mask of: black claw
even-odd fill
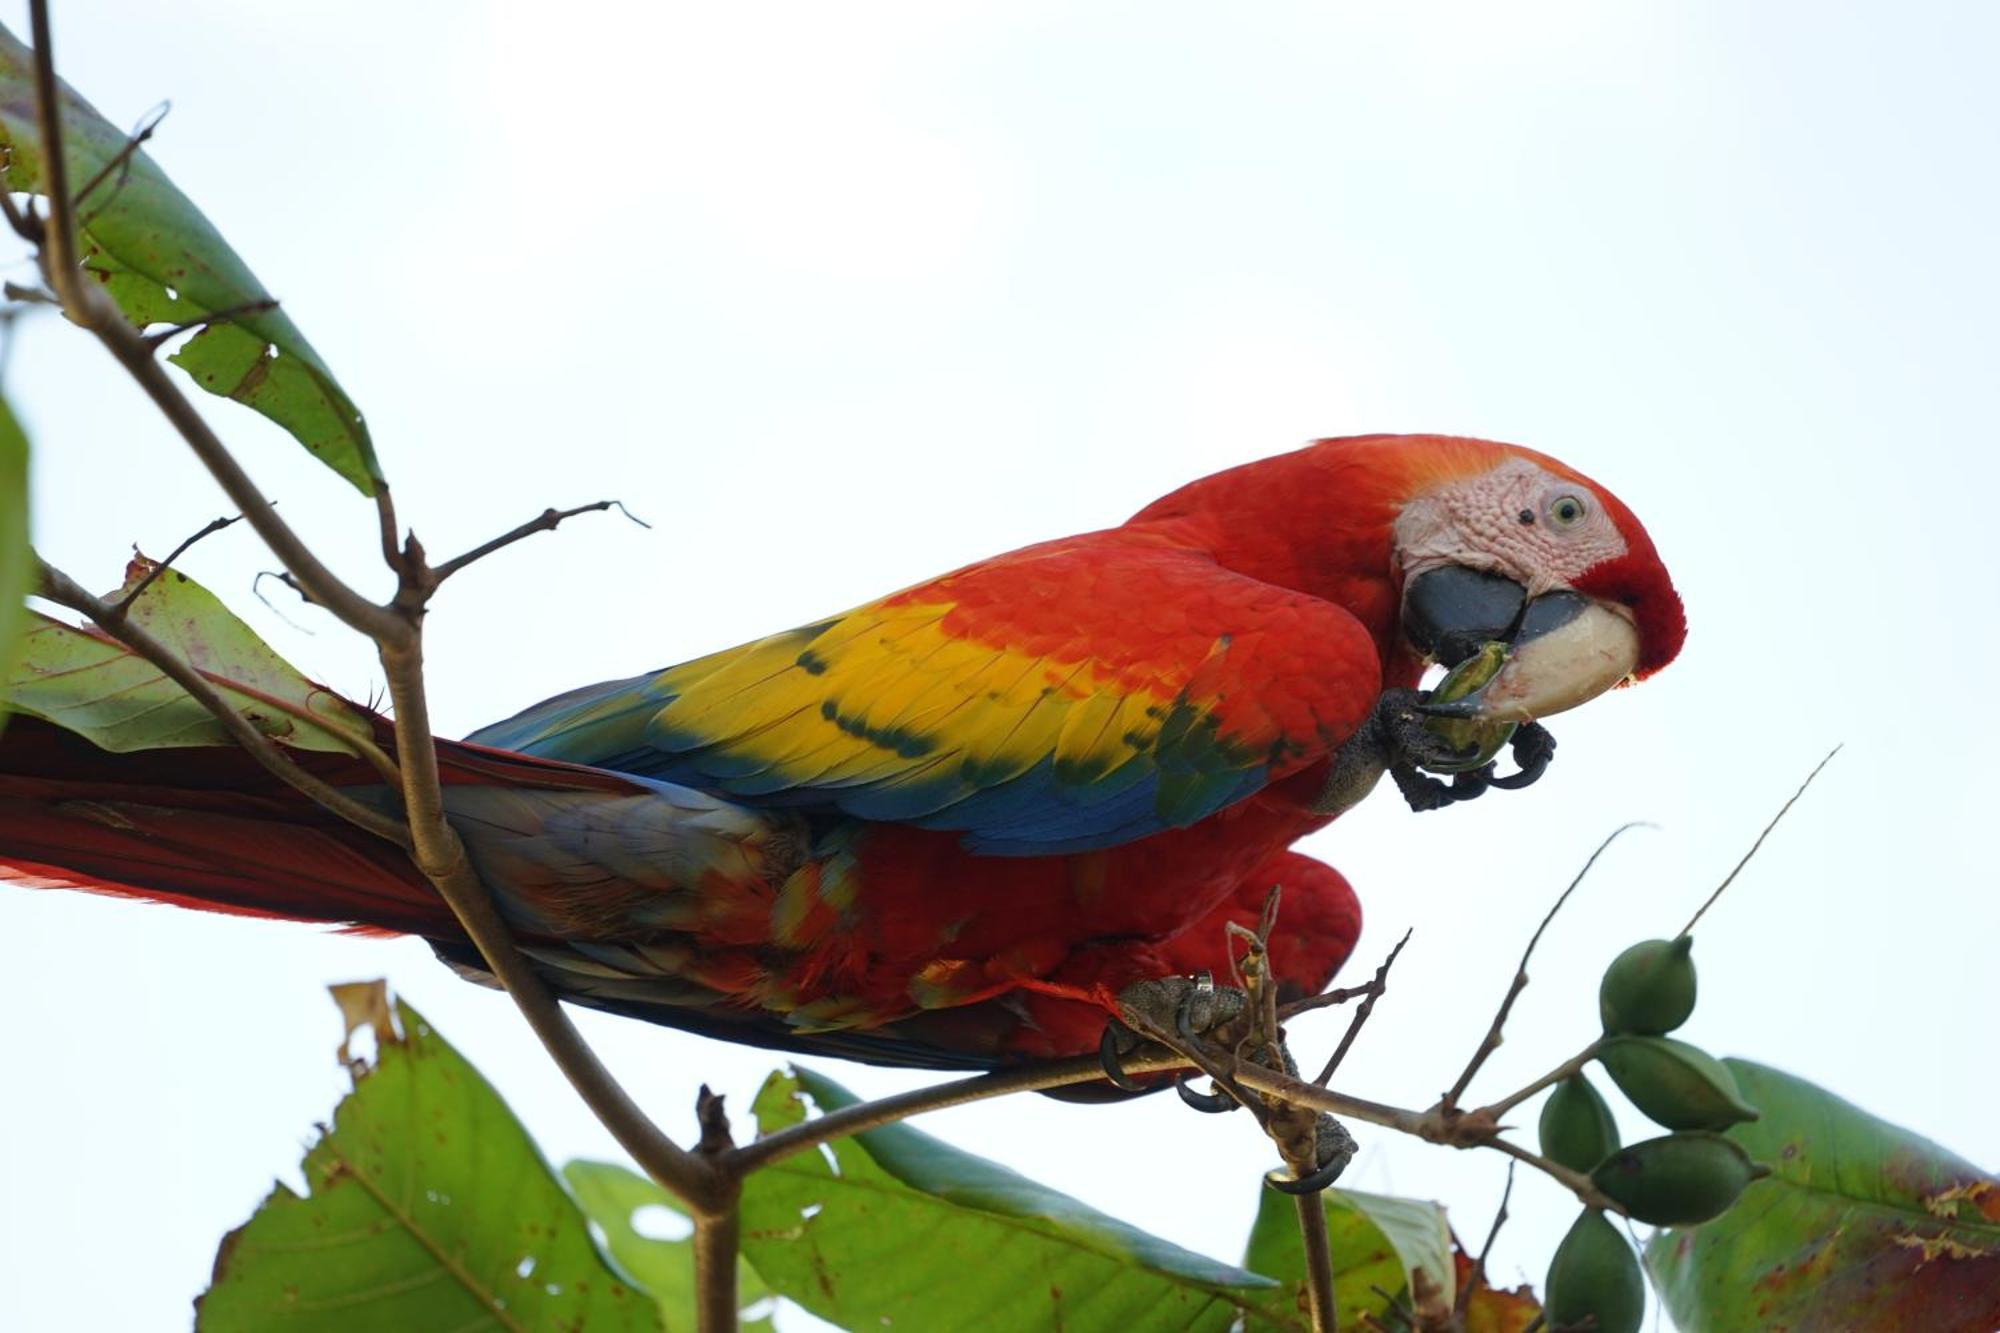
[[[1450,783],[1405,764],[1396,764],[1389,772],[1412,811],[1427,812],[1477,798],[1495,783],[1491,765],[1454,775]]]
[[[1317,1169],[1303,1178],[1288,1179],[1267,1173],[1266,1183],[1279,1192],[1296,1195],[1312,1194],[1322,1191],[1334,1183],[1353,1159],[1357,1148],[1355,1140],[1342,1124],[1331,1116],[1321,1115],[1317,1125],[1315,1154],[1319,1164]]]
[[[1195,1110],[1210,1114],[1224,1113],[1238,1109],[1239,1103],[1233,1098],[1223,1093],[1200,1093],[1190,1085],[1194,1075],[1184,1072],[1176,1076],[1174,1086],[1182,1101]]]
[[[1106,1027],[1100,1041],[1098,1053],[1100,1065],[1108,1081],[1120,1089],[1131,1092],[1145,1092],[1150,1090],[1127,1075],[1121,1066],[1117,1038],[1119,1025],[1110,1022]]]
[[[1510,743],[1518,771],[1513,774],[1490,776],[1490,784],[1510,791],[1530,786],[1541,777],[1549,767],[1556,749],[1555,738],[1540,722],[1529,722],[1518,727]]]
[[[1212,978],[1205,973],[1195,979],[1195,984],[1188,987],[1175,1008],[1175,1025],[1177,1031],[1183,1039],[1192,1043],[1200,1040],[1201,1033],[1194,1022],[1193,1005],[1197,998],[1213,999],[1215,992]]]
[[[1291,1195],[1306,1195],[1321,1192],[1335,1183],[1347,1165],[1347,1161],[1338,1159],[1321,1167],[1309,1175],[1299,1179],[1289,1179],[1268,1173],[1265,1177],[1266,1184],[1279,1192]]]

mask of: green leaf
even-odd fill
[[[604,1230],[612,1257],[638,1280],[657,1302],[666,1333],[681,1333],[696,1327],[696,1283],[691,1237],[668,1241],[644,1236],[634,1228],[635,1216],[643,1209],[658,1206],[685,1218],[683,1205],[653,1181],[617,1164],[578,1160],[564,1166],[563,1175],[585,1212]],[[738,1259],[738,1308],[747,1308],[770,1299],[770,1291],[748,1264]],[[742,1329],[766,1333],[774,1327],[767,1314],[739,1321]]]
[[[28,441],[4,398],[0,398],[0,679],[6,679],[18,659],[28,621],[25,599],[33,587],[34,564],[28,529]],[[4,698],[0,696],[0,724],[8,711]]]
[[[1328,1224],[1339,1328],[1363,1327],[1363,1316],[1384,1320],[1392,1303],[1410,1292],[1413,1271],[1422,1270],[1449,1304],[1456,1286],[1451,1235],[1444,1210],[1436,1203],[1330,1188],[1320,1195]],[[1259,1295],[1267,1312],[1293,1316],[1306,1309],[1304,1251],[1293,1197],[1263,1188],[1243,1266],[1282,1281],[1280,1290]]]
[[[6,677],[6,705],[81,735],[105,750],[124,751],[234,744],[208,711],[153,665],[113,639],[33,613],[18,659]],[[147,629],[210,678],[243,715],[274,741],[301,749],[354,754],[371,735],[369,724],[344,700],[298,673],[199,584],[170,568],[131,603],[128,620]],[[126,584],[108,599],[116,601],[156,567],[141,556],[128,565]]]
[[[988,1160],[964,1152],[907,1125],[892,1124],[758,1170],[745,1184],[742,1221],[743,1253],[774,1290],[822,1317],[849,1328],[1040,1330],[1059,1327],[1070,1333],[1138,1333],[1142,1330],[1227,1330],[1242,1316],[1252,1329],[1297,1326],[1296,1320],[1264,1318],[1254,1300],[1272,1285],[1268,1280],[1171,1245]],[[854,1103],[852,1095],[822,1076],[804,1070],[769,1078],[754,1105],[764,1134],[806,1119],[803,1091],[824,1110]]]
[[[1661,1231],[1646,1247],[1646,1261],[1668,1309],[1684,1333],[1840,1328],[1847,1333],[2000,1328],[2000,1181],[1918,1135],[1873,1117],[1810,1083],[1755,1063],[1733,1059],[1725,1062],[1764,1118],[1727,1131],[1774,1174],[1751,1185],[1731,1211],[1704,1226]]]
[[[204,390],[244,403],[276,423],[365,494],[373,494],[382,477],[360,412],[288,316],[275,307],[245,311],[272,298],[216,230],[142,150],[114,166],[128,139],[65,84],[62,88],[63,141],[70,188],[78,197],[79,248],[83,269],[98,279],[118,307],[135,325],[187,324],[231,312],[240,312],[201,331],[172,357]],[[43,157],[35,113],[31,50],[0,26],[0,156],[9,188],[27,193],[42,190]],[[110,173],[87,189],[108,166]]]
[[[197,1329],[204,1333],[285,1329],[292,1333],[348,1333],[352,1330],[498,1330],[588,1329],[593,1333],[659,1330],[659,1313],[651,1300],[595,1249],[585,1217],[492,1087],[410,1007],[397,1002],[394,1023],[380,982],[335,989],[354,1026],[373,1028],[380,1057],[372,1068],[356,1062],[355,1086],[304,1161],[306,1196],[278,1184],[247,1223],[223,1238],[210,1288],[197,1301]]]

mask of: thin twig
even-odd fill
[[[1510,1110],[1547,1088],[1579,1073],[1596,1057],[1602,1041],[1594,1040],[1575,1056],[1508,1096],[1481,1108],[1479,1112],[1496,1123]]]
[[[1502,1043],[1504,1026],[1515,1002],[1528,983],[1527,965],[1541,938],[1560,910],[1588,875],[1601,855],[1622,835],[1635,828],[1655,826],[1643,821],[1632,821],[1617,828],[1601,842],[1551,907],[1529,941],[1508,989],[1483,1039],[1459,1077],[1442,1099],[1441,1105],[1446,1108],[1456,1107],[1467,1088],[1486,1061]]]
[[[402,823],[360,803],[296,764],[234,708],[208,677],[114,607],[81,587],[61,571],[41,563],[39,594],[87,617],[103,631],[162,672],[211,713],[227,733],[267,771],[335,815],[378,837],[407,848],[411,838]]]
[[[652,526],[631,513],[619,500],[605,500],[564,510],[546,509],[542,514],[491,540],[460,555],[435,566],[433,572],[436,582],[440,583],[466,567],[506,547],[537,533],[554,530],[566,519],[592,512],[601,512],[615,508],[630,521],[646,529]]]
[[[98,172],[77,191],[74,202],[79,209],[92,192],[116,171],[123,175],[133,156],[141,146],[152,138],[157,128],[171,111],[171,101],[162,101],[146,113],[138,127],[129,136],[118,152],[101,167]]]
[[[1406,929],[1405,935],[1399,940],[1378,968],[1372,980],[1366,988],[1367,995],[1353,1016],[1343,1037],[1314,1082],[1322,1088],[1327,1085],[1343,1060],[1370,1016],[1377,1001],[1386,990],[1386,983],[1390,970],[1413,933],[1413,929]]]
[[[1809,774],[1793,794],[1769,821],[1747,852],[1684,926],[1681,935],[1689,934],[1702,917],[1756,854],[1779,823],[1832,759],[1845,746],[1843,742],[1834,746]]]
[[[1102,1079],[1105,1072],[1095,1055],[1033,1063],[968,1077],[830,1111],[735,1148],[727,1161],[731,1171],[744,1174],[812,1149],[828,1141],[898,1122],[917,1115],[1025,1091],[1036,1091]],[[1150,1072],[1187,1067],[1187,1061],[1174,1057],[1154,1059],[1142,1052],[1122,1061],[1129,1072]]]
[[[1308,1012],[1344,1004],[1354,999],[1371,995],[1375,989],[1371,983],[1361,985],[1330,990],[1279,1006],[1277,1013],[1280,1021],[1286,1021]]]
[[[110,614],[122,618],[129,610],[130,606],[190,548],[205,537],[225,529],[240,521],[243,515],[218,517],[182,541],[162,560],[154,564],[141,580],[114,603],[109,604]]]
[[[1621,1217],[1628,1216],[1624,1207],[1598,1190],[1588,1175],[1571,1169],[1526,1149],[1504,1138],[1496,1138],[1480,1146],[1490,1147],[1537,1169],[1569,1188],[1585,1206],[1614,1213]]]
[[[1495,1243],[1502,1227],[1509,1217],[1508,1206],[1514,1184],[1518,1160],[1510,1159],[1502,1196],[1485,1240],[1464,1282],[1460,1284],[1454,1301],[1453,1314],[1462,1320],[1467,1310],[1475,1288],[1487,1281],[1488,1261]]]
[[[227,307],[195,319],[180,322],[142,334],[142,341],[155,351],[171,339],[191,329],[202,328],[235,321],[239,316],[262,313],[278,308],[280,302],[274,298],[264,298]]]

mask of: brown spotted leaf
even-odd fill
[[[142,149],[119,161],[128,139],[65,84],[61,87],[64,153],[72,193],[78,196],[79,248],[84,269],[100,281],[119,308],[136,326],[193,323],[229,313],[228,319],[209,325],[172,357],[204,390],[240,401],[269,418],[362,492],[372,495],[381,479],[368,430],[358,410],[306,339],[219,233]],[[44,162],[35,112],[31,50],[0,27],[0,156],[7,188],[23,192],[41,191]]]
[[[44,719],[113,752],[235,744],[208,711],[153,665],[108,636],[35,614],[4,683],[4,700],[11,709]],[[128,610],[130,621],[145,628],[206,675],[253,725],[279,744],[310,750],[352,754],[372,736],[367,722],[340,697],[303,677],[199,584],[171,568],[144,589]],[[129,564],[125,586],[106,597],[114,602],[136,587],[156,566],[141,556]]]
[[[1836,1328],[1848,1333],[1990,1333],[2000,1326],[2000,1180],[1917,1135],[1876,1118],[1810,1083],[1758,1064],[1736,1059],[1726,1061],[1747,1099],[1760,1108],[1763,1118],[1728,1131],[1774,1174],[1751,1185],[1734,1208],[1704,1227],[1663,1230],[1646,1247],[1647,1264],[1671,1315],[1685,1333],[1794,1333]]]

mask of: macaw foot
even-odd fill
[[[1184,1103],[1205,1113],[1221,1113],[1247,1105],[1264,1127],[1285,1149],[1286,1160],[1296,1165],[1309,1157],[1316,1166],[1295,1177],[1266,1176],[1272,1187],[1291,1194],[1313,1194],[1332,1185],[1351,1161],[1357,1145],[1345,1127],[1332,1117],[1278,1104],[1239,1085],[1226,1071],[1231,1059],[1216,1059],[1216,1047],[1235,1052],[1247,1044],[1265,1051],[1264,1059],[1296,1078],[1297,1066],[1279,1035],[1253,1041],[1256,1012],[1244,990],[1216,986],[1209,977],[1174,976],[1135,982],[1117,995],[1120,1017],[1108,1022],[1099,1048],[1100,1062],[1109,1081],[1131,1092],[1151,1091],[1124,1071],[1121,1060],[1152,1039],[1194,1059],[1213,1080],[1214,1091],[1203,1094],[1190,1086],[1191,1073],[1177,1074],[1173,1085]]]
[[[1531,784],[1546,770],[1555,750],[1554,739],[1543,725],[1531,721],[1516,728],[1509,742],[1519,771],[1499,776],[1492,764],[1466,769],[1479,751],[1464,749],[1426,725],[1426,694],[1415,689],[1391,688],[1382,693],[1369,717],[1337,752],[1326,783],[1313,807],[1319,814],[1339,815],[1369,794],[1386,771],[1412,809],[1422,813],[1481,796],[1489,787],[1516,788]],[[1448,781],[1426,770],[1452,773]]]
[[[1266,1183],[1272,1188],[1286,1194],[1299,1195],[1318,1193],[1332,1185],[1351,1162],[1357,1150],[1356,1141],[1343,1125],[1331,1115],[1320,1114],[1315,1127],[1315,1159],[1318,1164],[1317,1169],[1296,1179],[1267,1174]]]
[[[1420,770],[1430,761],[1422,756],[1436,752],[1433,746],[1407,750],[1392,757],[1387,770],[1412,811],[1423,812],[1477,798],[1490,788],[1514,790],[1530,786],[1547,771],[1557,747],[1554,737],[1540,722],[1520,723],[1508,742],[1517,771],[1501,775],[1491,763],[1475,769],[1454,773],[1449,781]],[[1416,729],[1420,736],[1431,736],[1419,719]],[[1398,712],[1395,726],[1402,728],[1404,715]]]
[[[1099,1060],[1109,1081],[1127,1091],[1142,1092],[1152,1090],[1125,1074],[1120,1061],[1146,1042],[1146,1034],[1156,1034],[1194,1044],[1209,1038],[1226,1040],[1242,1035],[1233,1031],[1246,1012],[1246,994],[1236,987],[1217,987],[1207,975],[1200,977],[1173,976],[1143,979],[1126,987],[1116,996],[1120,1017],[1108,1022],[1099,1047]],[[1182,1097],[1206,1100],[1202,1095],[1183,1088]],[[1200,1109],[1225,1110],[1225,1106],[1204,1106]]]

